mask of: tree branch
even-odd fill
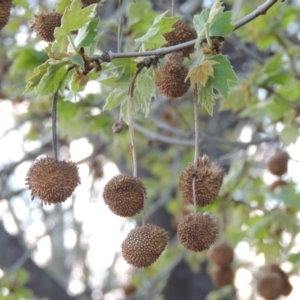
[[[91,59],[95,60],[99,60],[102,62],[109,62],[114,59],[120,58],[143,57],[149,56],[150,58],[154,58],[163,56],[169,53],[184,49],[184,48],[195,45],[196,39],[184,43],[169,47],[165,47],[150,51],[138,52],[128,52],[116,53],[109,51],[99,56],[96,56]],[[251,21],[261,15],[266,14],[269,9],[279,1],[277,0],[268,0],[258,7],[252,12],[238,21],[234,23],[234,27],[233,31],[237,30]]]
[[[262,143],[266,143],[275,142],[279,139],[275,136],[273,137],[269,137],[258,139],[256,139],[246,143],[226,139],[221,137],[205,135],[206,134],[201,134],[199,138],[199,143],[203,145],[205,143],[210,143],[226,145],[232,145],[233,147],[237,147],[241,149],[245,149],[251,145],[258,145]],[[165,136],[155,132],[149,130],[139,124],[135,123],[134,128],[138,131],[143,134],[148,138],[152,140],[174,145],[193,147],[195,146],[195,141],[187,139],[177,138]]]

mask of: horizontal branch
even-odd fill
[[[278,141],[278,137],[270,137],[252,140],[252,141],[244,143],[238,141],[230,140],[220,137],[201,134],[199,137],[199,142],[202,146],[205,143],[212,143],[222,145],[232,145],[233,147],[237,147],[241,149],[244,149],[252,145],[258,145],[264,143],[270,143]],[[153,141],[156,141],[169,144],[182,146],[193,147],[195,146],[195,141],[192,139],[187,139],[177,138],[165,136],[155,132],[149,130],[139,124],[135,123],[134,128],[139,132],[145,135],[145,136]]]
[[[196,39],[190,41],[176,45],[175,46],[159,48],[155,50],[140,52],[127,52],[117,53],[110,51],[98,56],[94,56],[92,60],[99,60],[102,62],[109,62],[114,59],[122,58],[145,57],[151,57],[155,58],[163,56],[169,53],[181,50],[187,47],[192,46],[196,43]],[[267,12],[273,5],[280,0],[268,0],[258,7],[252,12],[238,21],[234,23],[234,27],[233,31],[237,30],[259,16],[267,13]]]

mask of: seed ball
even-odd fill
[[[156,261],[161,254],[165,248],[170,238],[170,234],[162,228],[152,224],[147,224],[142,226],[137,227],[131,230],[126,238],[123,242],[121,246],[123,256],[126,261],[131,265],[139,268],[143,268],[148,267]]]
[[[278,298],[281,294],[283,289],[281,277],[280,275],[274,272],[264,276],[258,283],[257,288],[259,294],[267,300],[274,300]]]
[[[195,213],[191,213],[183,218],[178,224],[177,233],[178,239],[181,244],[187,249],[193,251],[202,251],[208,249],[216,240],[218,233],[218,228],[217,223],[215,218],[209,214]]]
[[[290,158],[287,152],[279,151],[272,156],[268,163],[268,169],[270,173],[274,175],[281,176],[287,172],[289,158]]]
[[[177,20],[172,27],[174,30],[170,32],[163,35],[167,42],[164,46],[164,47],[168,47],[172,46],[186,42],[193,40],[197,38],[197,34],[196,30],[192,28],[181,20]],[[189,55],[194,52],[195,48],[194,49],[194,45],[193,45],[178,51],[182,53],[183,57],[185,57],[189,58]]]
[[[146,197],[146,190],[142,182],[137,178],[127,174],[120,174],[115,176],[105,185],[103,195],[104,200],[114,214],[124,217],[131,217],[138,213],[142,210],[144,205],[144,201]]]
[[[273,273],[277,274],[280,276],[282,285],[282,290],[281,294],[285,296],[289,295],[292,291],[293,288],[289,281],[287,274],[276,264],[271,264],[267,266],[266,269],[267,272],[272,274]]]
[[[8,22],[10,15],[10,10],[12,5],[12,1],[10,0],[0,0],[0,30],[4,29],[3,28]]]
[[[194,163],[190,163],[188,166],[181,174],[179,182],[179,188],[182,194],[184,201],[193,204],[193,178],[195,178],[195,184],[196,204],[199,206],[205,206],[212,203],[218,195],[225,174],[223,169],[217,164],[211,162],[207,155],[203,155],[197,159],[197,168],[195,172],[194,167]]]
[[[228,267],[232,262],[234,258],[234,252],[232,247],[226,242],[222,242],[215,244],[210,250],[209,256],[210,260],[216,264],[216,265],[224,267]]]
[[[234,274],[233,270],[229,267],[217,267],[212,271],[211,278],[215,286],[220,287],[233,284],[234,278]]]
[[[188,73],[188,68],[183,65],[182,62],[183,59],[181,54],[176,53],[172,53],[172,55],[167,55],[167,60],[165,65],[161,67],[157,67],[156,70],[159,76],[154,77],[154,82],[156,86],[160,93],[168,97],[175,98],[180,97],[188,91],[190,87],[190,80],[184,81]]]
[[[117,133],[115,134],[122,132],[123,130],[126,126],[126,124],[122,121],[118,121],[114,123],[112,127],[112,128],[113,133]]]
[[[268,188],[270,192],[271,192],[275,191],[278,187],[282,187],[288,184],[287,183],[285,180],[279,179],[275,181],[268,187]]]
[[[94,4],[98,3],[102,0],[81,0],[83,5],[84,5],[84,7]]]
[[[76,187],[76,186],[80,184],[80,180],[77,167],[75,163],[71,162],[63,161],[58,161],[54,158],[50,157],[46,157],[37,160],[30,168],[27,174],[26,183],[31,191],[32,200],[36,197],[40,199],[43,204],[47,204],[63,202],[69,197],[71,196]]]
[[[55,39],[54,35],[54,31],[56,27],[60,27],[62,15],[56,12],[45,13],[43,12],[35,15],[34,16],[34,20],[31,25],[31,29],[32,29],[36,32],[38,37],[43,40],[47,42],[53,42]]]

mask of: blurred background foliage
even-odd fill
[[[227,55],[241,82],[231,90],[228,101],[217,98],[212,118],[203,108],[199,108],[200,150],[224,167],[227,173],[220,194],[214,204],[199,210],[212,212],[218,217],[220,225],[220,240],[226,240],[235,250],[235,290],[228,286],[217,290],[206,273],[211,269],[206,252],[196,254],[185,251],[175,238],[178,221],[193,208],[183,203],[177,186],[181,171],[194,159],[194,133],[192,91],[178,99],[169,99],[158,94],[151,104],[151,111],[147,118],[140,112],[135,115],[135,134],[138,162],[138,173],[147,189],[148,199],[146,206],[147,220],[160,226],[171,232],[173,237],[167,249],[153,266],[143,270],[131,269],[120,256],[120,246],[127,233],[142,217],[126,220],[112,215],[104,204],[101,197],[104,183],[116,172],[132,173],[129,149],[129,134],[127,128],[117,135],[111,129],[119,117],[119,108],[102,111],[111,88],[99,83],[108,76],[104,64],[102,72],[71,100],[60,98],[58,105],[59,149],[60,159],[71,159],[78,164],[82,181],[74,196],[61,205],[42,207],[37,200],[31,201],[30,194],[25,185],[26,172],[36,158],[52,154],[51,135],[51,96],[37,96],[32,92],[24,93],[26,83],[35,68],[46,60],[45,43],[40,41],[29,27],[34,14],[40,11],[52,11],[55,6],[55,1],[14,0],[8,25],[0,32],[0,214],[1,221],[0,256],[0,299],[104,299],[167,299],[257,299],[255,284],[260,275],[260,267],[271,262],[279,263],[293,280],[294,286],[299,285],[300,247],[299,224],[300,196],[299,175],[300,145],[299,133],[300,99],[300,39],[299,30],[300,3],[296,0],[277,2],[266,14],[250,22],[230,35],[223,44],[222,52]],[[111,50],[117,53],[118,19],[123,18],[122,51],[138,51],[138,45],[133,41],[146,33],[156,16],[171,7],[171,1],[123,1],[122,10],[117,0],[111,0],[99,4],[96,15],[100,18],[99,30],[101,34],[95,54]],[[274,189],[269,186],[278,179],[267,170],[267,163],[278,149],[288,152],[290,156],[288,172],[280,178],[287,183]],[[193,15],[210,5],[212,1],[177,0],[175,14],[184,15],[185,22],[192,23]],[[227,10],[232,10],[234,22],[257,8],[263,1],[223,1]],[[197,63],[200,53],[194,53],[187,65],[191,66]],[[299,299],[292,293],[288,299]]]

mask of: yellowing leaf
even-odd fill
[[[191,69],[186,77],[185,81],[186,80],[189,78],[190,78],[192,88],[193,87],[194,87],[196,83],[200,82],[203,87],[205,86],[208,80],[209,76],[212,76],[213,78],[214,72],[213,65],[219,64],[220,63],[213,60],[206,60],[199,65]]]
[[[209,17],[207,23],[209,23],[209,24],[213,22],[219,12],[222,7],[221,8],[221,4],[220,0],[216,0],[210,10]]]

